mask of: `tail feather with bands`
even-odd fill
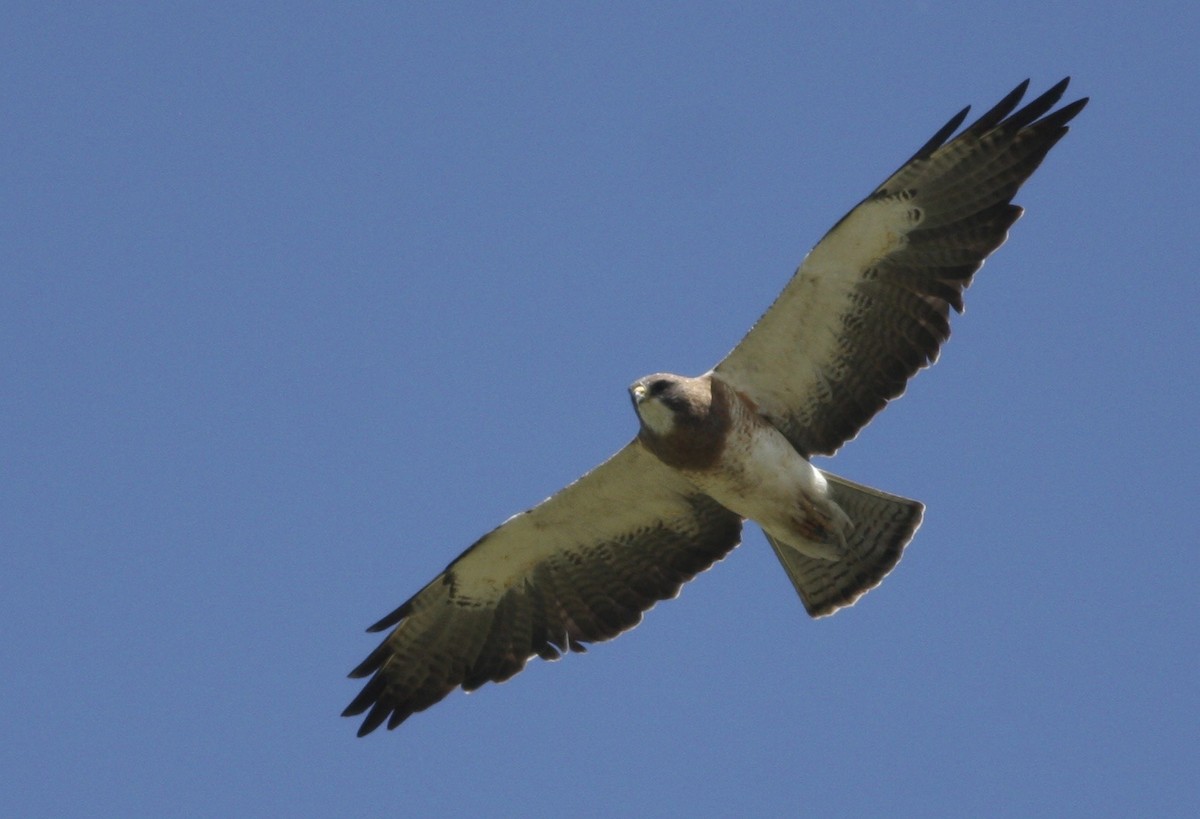
[[[919,502],[890,494],[821,471],[827,481],[831,498],[846,513],[853,525],[846,535],[846,555],[836,561],[809,557],[768,534],[767,538],[801,598],[808,613],[813,617],[822,617],[851,605],[866,592],[878,585],[898,562],[921,522],[925,506]]]

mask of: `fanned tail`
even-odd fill
[[[813,617],[822,617],[855,603],[859,597],[878,585],[898,562],[921,522],[924,510],[924,504],[849,481],[821,470],[827,481],[831,498],[848,516],[854,527],[846,533],[846,555],[839,560],[824,560],[810,557],[767,534],[767,538],[802,600],[807,611]]]

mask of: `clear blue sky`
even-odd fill
[[[0,813],[9,816],[286,815],[290,816],[1181,815],[1200,811],[1196,586],[1200,370],[1196,252],[1199,111],[1194,4],[909,3],[888,12],[838,2],[718,5],[419,4],[7,3],[0,22],[0,619]],[[635,434],[625,385],[648,371],[702,372],[723,355],[771,302],[811,243],[964,104],[986,107],[1028,75],[1038,91],[1067,74],[1093,102],[1018,199],[1028,213],[978,277],[941,360],[833,462],[836,472],[928,503],[927,520],[897,571],[854,609],[811,623],[759,533],[622,638],[443,704],[364,741],[338,713],[359,688],[344,676],[377,642],[362,629],[400,603],[483,532],[589,469]]]

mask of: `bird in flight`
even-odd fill
[[[550,661],[633,628],[656,602],[676,596],[683,584],[738,546],[745,520],[759,524],[811,617],[822,617],[852,604],[893,569],[923,518],[923,504],[848,481],[810,465],[810,456],[832,454],[903,390],[909,378],[933,361],[950,333],[949,310],[963,311],[962,295],[986,257],[1003,243],[1022,210],[1011,201],[1089,100],[1082,98],[1052,111],[1070,82],[1068,77],[1020,109],[1028,79],[955,137],[970,109],[960,111],[891,176],[840,220],[809,253],[773,304],[726,358],[698,378],[661,373],[637,379],[628,390],[640,424],[636,437],[608,460],[533,508],[512,517],[473,544],[404,604],[368,629],[391,633],[349,676],[371,678],[342,715],[365,715],[359,737],[386,723],[390,730],[460,687],[468,691],[513,677],[534,655]]]

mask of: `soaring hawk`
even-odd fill
[[[1028,80],[951,140],[970,109],[959,112],[890,177],[838,222],[810,252],[778,298],[739,344],[713,370],[694,378],[659,373],[635,381],[629,391],[641,426],[635,438],[607,461],[529,511],[515,515],[476,542],[414,596],[368,630],[392,632],[349,676],[371,678],[343,715],[366,714],[359,736],[385,723],[390,730],[460,687],[468,691],[512,677],[535,655],[550,660],[631,629],[656,602],[676,596],[682,585],[738,545],[744,520],[758,522],[810,615],[820,617],[852,604],[895,566],[922,519],[923,504],[847,481],[810,465],[811,455],[831,455],[905,388],[908,378],[934,361],[949,332],[949,310],[963,311],[963,293],[986,257],[1003,243],[1022,210],[1010,202],[1087,102],[1086,97],[1054,110],[1069,82],[1066,78],[1019,110]]]

